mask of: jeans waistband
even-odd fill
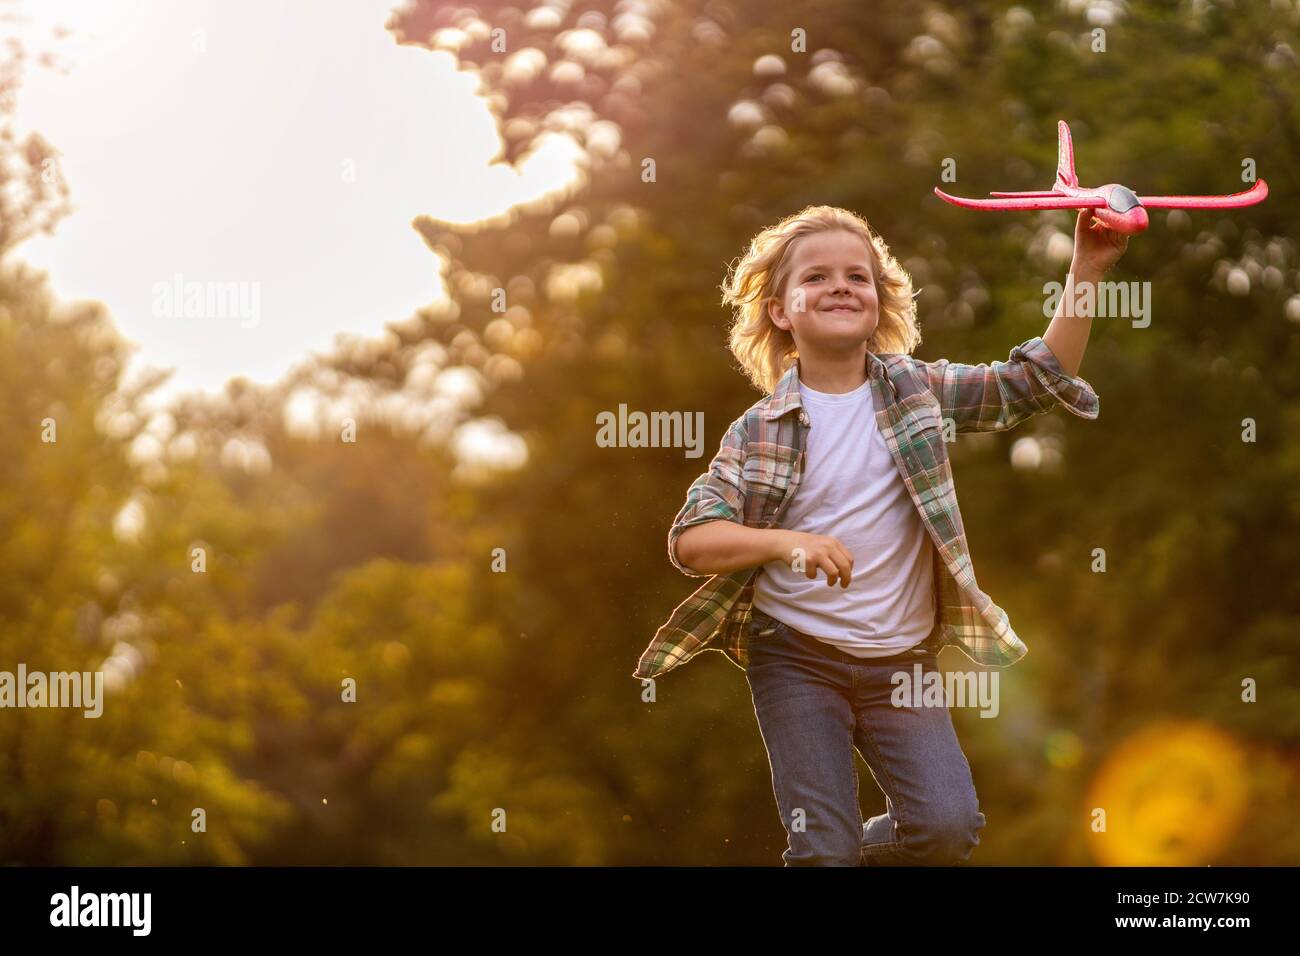
[[[808,635],[777,619],[754,606],[751,610],[751,627],[755,621],[762,627],[782,627],[792,636],[824,656],[843,663],[858,664],[892,664],[915,661],[932,653],[936,653],[942,648],[935,632],[913,647],[892,655],[877,657],[859,657],[815,637]]]

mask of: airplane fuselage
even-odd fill
[[[1107,205],[1092,209],[1093,216],[1109,228],[1121,234],[1132,235],[1146,230],[1149,225],[1149,217],[1146,209],[1133,191],[1118,183],[1112,183],[1090,188],[1070,185],[1058,179],[1055,189],[1059,194],[1075,197],[1097,197],[1103,200]]]

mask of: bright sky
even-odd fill
[[[372,336],[443,294],[436,260],[409,224],[419,213],[460,223],[485,218],[572,181],[575,149],[567,138],[552,138],[518,169],[489,164],[501,145],[494,123],[471,74],[457,73],[452,56],[398,45],[383,26],[396,0],[28,0],[18,9],[32,21],[21,33],[29,53],[52,50],[72,68],[66,77],[28,61],[14,121],[18,134],[37,129],[59,151],[76,210],[49,236],[28,240],[16,254],[48,273],[59,298],[103,300],[125,337],[138,344],[135,363],[177,369],[164,393],[201,388],[214,392],[232,375],[269,383],[310,352],[324,351],[340,331]],[[155,285],[174,282],[178,273],[185,282],[242,282],[257,290],[258,319],[155,316]],[[75,35],[55,40],[49,28],[65,24]],[[344,179],[350,162],[356,181]]]

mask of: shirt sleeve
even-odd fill
[[[743,523],[746,484],[743,477],[743,464],[747,439],[745,420],[743,416],[731,425],[721,441],[719,450],[711,462],[707,471],[694,480],[688,490],[685,503],[674,520],[668,534],[668,555],[672,564],[685,574],[694,577],[710,576],[687,567],[678,560],[676,553],[677,540],[688,527],[716,520],[726,520]]]
[[[955,363],[945,360],[915,363],[929,378],[930,389],[940,401],[943,416],[954,420],[957,431],[1002,431],[1013,427],[1025,419],[1060,405],[1081,418],[1096,419],[1099,413],[1099,399],[1091,385],[1082,378],[1067,374],[1043,338],[1038,336],[1012,348],[1008,361],[974,365]]]

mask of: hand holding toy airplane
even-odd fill
[[[1172,196],[1140,197],[1125,186],[1115,183],[1089,188],[1081,187],[1075,171],[1072,141],[1068,125],[1061,120],[1058,124],[1058,164],[1054,189],[1047,191],[1010,192],[990,192],[996,199],[970,199],[952,196],[936,187],[934,191],[938,197],[954,205],[980,209],[1064,209],[1087,208],[1096,210],[1093,216],[1104,226],[1124,235],[1136,234],[1149,228],[1147,208],[1232,208],[1252,205],[1263,201],[1268,194],[1267,183],[1260,178],[1249,190],[1229,195],[1213,196]]]

